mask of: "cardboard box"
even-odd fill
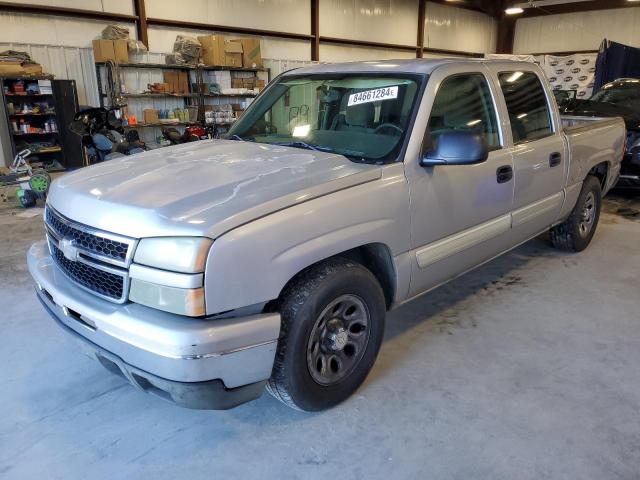
[[[224,64],[225,66],[236,67],[242,67],[243,47],[241,42],[237,40],[224,40],[224,47],[225,57]]]
[[[145,109],[143,112],[144,123],[148,124],[151,123],[158,123],[159,121],[158,111],[154,109]]]
[[[95,62],[105,62],[110,60],[115,61],[114,41],[110,40],[98,39],[92,42],[93,46],[93,50]]]
[[[113,40],[114,58],[116,63],[128,63],[129,59],[128,48],[128,40]]]
[[[210,66],[220,66],[224,65],[225,58],[224,47],[225,40],[223,35],[208,35],[206,36],[201,36],[197,37],[202,47],[202,59],[204,64]]]
[[[100,62],[113,61],[117,63],[126,63],[129,61],[128,50],[128,44],[127,40],[114,40],[98,39],[92,41],[95,61]]]
[[[164,81],[167,85],[167,91],[171,93],[178,93],[179,87],[178,72],[174,71],[164,71],[163,73]]]
[[[23,75],[25,72],[22,66],[21,62],[13,61],[5,61],[0,63],[0,75],[4,76],[19,75]]]
[[[249,77],[233,78],[231,80],[231,88],[244,88],[249,89],[260,88],[264,88],[265,84],[264,80],[261,80],[254,76]]]
[[[171,71],[164,71],[163,74],[164,83],[166,83],[168,87],[168,92],[175,93],[175,89],[177,84],[177,73],[179,72]]]
[[[43,73],[43,69],[41,65],[36,63],[23,63],[22,66],[23,69],[26,75],[42,75]]]
[[[182,94],[188,94],[189,92],[189,88],[188,73],[186,72],[179,72],[178,77],[178,92]]]
[[[246,38],[240,40],[243,48],[243,58],[242,62],[244,67],[251,68],[261,68],[263,67],[261,55],[261,46],[259,38]]]
[[[189,93],[188,76],[188,72],[168,71],[164,71],[164,80],[169,86],[168,91],[172,93],[181,94],[185,94]]]

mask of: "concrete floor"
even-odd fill
[[[640,479],[640,197],[636,200],[614,199],[606,202],[606,211],[590,249],[576,256],[557,252],[540,238],[389,315],[387,334],[376,366],[364,386],[346,403],[328,412],[309,415],[288,409],[266,394],[257,401],[226,412],[188,411],[137,391],[80,354],[75,344],[49,319],[35,299],[24,261],[27,245],[43,236],[40,218],[24,219],[13,216],[7,208],[0,210],[0,275],[2,279],[0,327],[0,479],[74,478],[109,479],[313,478],[506,479]]]

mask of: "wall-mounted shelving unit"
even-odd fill
[[[75,138],[66,128],[78,107],[75,82],[71,80],[56,80],[50,75],[33,76],[12,76],[0,77],[1,98],[0,131],[5,162],[9,164],[18,152],[28,148],[32,151],[30,161],[36,160],[49,170],[57,170],[81,166],[81,153],[80,140]]]
[[[198,67],[187,65],[173,65],[158,63],[122,63],[117,65],[122,85],[126,85],[128,76],[133,71],[136,78],[137,89],[126,88],[127,92],[121,95],[129,107],[129,111],[138,109],[138,124],[126,126],[127,129],[146,129],[168,127],[184,127],[198,122],[177,122],[143,123],[140,115],[142,108],[148,108],[167,109],[196,107],[199,99],[204,99],[204,103],[208,105],[207,99],[228,103],[239,103],[244,100],[254,98],[257,94],[252,92],[240,93],[197,93],[196,71],[200,68],[205,76],[209,72],[229,72],[230,78],[267,73],[267,82],[269,78],[269,70],[261,68],[227,67],[221,66],[206,66]],[[138,78],[152,78],[149,72],[154,70],[158,72],[155,82],[161,82],[165,71],[179,71],[188,72],[188,87],[189,93],[152,93],[148,91],[137,91],[147,87],[146,82],[141,82]],[[101,107],[108,103],[108,95],[105,87],[106,71],[107,64],[103,62],[96,62],[96,74]],[[164,100],[169,101],[176,101],[170,108],[165,104],[158,108],[157,103]],[[218,127],[227,128],[233,122],[217,122]],[[140,105],[147,101],[145,107]],[[156,104],[151,104],[154,100]]]

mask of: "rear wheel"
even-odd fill
[[[583,250],[588,246],[592,239],[598,224],[600,213],[602,197],[600,182],[596,177],[588,176],[583,183],[582,189],[577,202],[572,212],[565,222],[552,228],[550,232],[550,236],[552,243],[556,248],[568,251],[578,252]]]
[[[272,374],[267,386],[268,391],[276,398],[292,408],[308,411],[316,411],[329,408],[348,398],[362,383],[373,366],[379,350],[384,332],[385,300],[381,287],[371,272],[361,265],[346,259],[337,258],[327,261],[304,272],[287,287],[281,298],[282,327]]]

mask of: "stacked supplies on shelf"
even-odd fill
[[[0,76],[9,76],[14,75],[18,76],[23,75],[41,75],[43,72],[42,66],[31,59],[29,53],[22,51],[7,50],[0,53]]]

